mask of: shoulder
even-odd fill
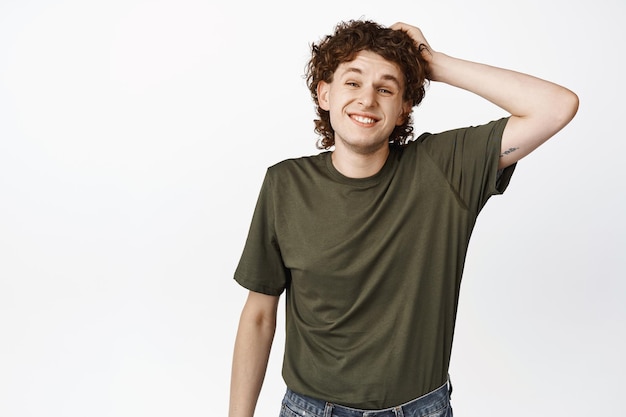
[[[305,173],[317,170],[326,164],[326,160],[329,154],[328,152],[323,152],[319,154],[286,159],[268,167],[268,175],[273,176],[295,175],[298,173]]]
[[[445,155],[451,152],[457,152],[466,148],[475,148],[478,150],[494,147],[499,153],[500,144],[505,126],[509,117],[505,117],[482,124],[469,126],[447,130],[436,133],[431,133],[427,132],[423,133],[416,139],[408,143],[405,148],[410,149],[423,148],[426,152],[433,153],[442,153]]]
[[[509,117],[504,117],[499,119],[490,121],[490,122],[478,125],[474,125],[463,127],[446,130],[436,133],[432,133],[426,132],[422,134],[415,140],[412,142],[423,143],[428,143],[432,142],[436,139],[448,138],[452,139],[460,137],[471,136],[486,136],[495,135],[501,137]]]

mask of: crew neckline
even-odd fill
[[[391,169],[393,165],[392,161],[396,159],[396,153],[392,146],[383,166],[379,171],[373,175],[368,177],[358,178],[348,177],[337,170],[332,161],[332,151],[326,152],[324,156],[327,169],[333,178],[342,183],[345,184],[358,187],[365,187],[378,184],[388,173]]]

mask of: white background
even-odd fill
[[[624,386],[626,309],[626,234],[624,100],[626,93],[624,54],[626,8],[622,0],[547,1],[339,1],[289,2],[162,0],[57,1],[3,0],[0,4],[0,417],[88,416],[226,416],[232,346],[245,291],[231,279],[242,248],[265,169],[282,159],[316,153],[312,103],[302,77],[311,42],[330,32],[338,21],[363,17],[388,25],[400,20],[420,26],[434,49],[462,58],[519,70],[566,85],[580,96],[578,116],[552,140],[520,163],[506,195],[493,198],[480,216],[468,256],[451,367],[455,415],[514,416],[539,415],[580,416],[620,414]],[[463,91],[433,83],[415,114],[416,131],[435,131],[487,122],[505,114],[499,109]],[[280,375],[283,309],[257,416],[277,416],[284,388]]]

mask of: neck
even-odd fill
[[[350,178],[365,178],[370,177],[378,173],[384,165],[389,154],[389,147],[386,143],[383,147],[373,152],[362,154],[349,151],[342,147],[336,147],[332,154],[332,158],[333,166],[343,175]]]

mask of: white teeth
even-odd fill
[[[375,120],[371,118],[360,116],[355,115],[353,116],[352,116],[355,120],[359,122],[368,124],[375,123]]]

